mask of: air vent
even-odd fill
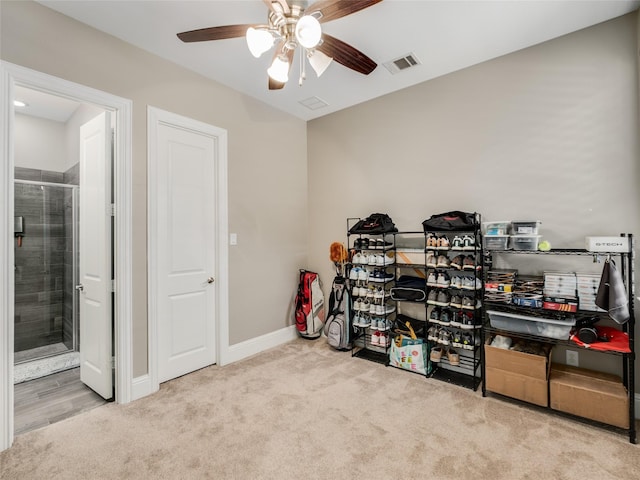
[[[315,96],[299,101],[301,104],[311,110],[315,110],[328,106],[328,103],[319,98]]]
[[[383,64],[388,69],[391,74],[395,74],[413,67],[420,65],[420,62],[412,52],[406,55]]]

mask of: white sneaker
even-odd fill
[[[365,269],[361,268],[358,273],[358,280],[367,282],[369,278],[369,272]]]
[[[377,266],[384,266],[391,265],[395,263],[395,258],[390,255],[389,253],[385,253],[384,255],[378,255],[377,262]]]
[[[360,267],[355,267],[351,269],[349,275],[350,280],[358,280],[358,274],[360,270]]]
[[[370,310],[371,306],[372,306],[367,298],[365,298],[362,302],[361,304],[360,311],[363,312],[367,313],[371,311]]]
[[[378,330],[379,323],[379,319],[375,317],[371,317],[370,320],[370,328],[373,330]]]
[[[378,261],[380,257],[380,255],[370,254],[368,258],[368,265],[370,266],[374,266],[378,265]]]
[[[371,336],[371,345],[376,346],[380,346],[380,333],[379,331],[375,331]]]
[[[360,317],[360,321],[359,322],[361,327],[365,328],[371,325],[371,321],[369,317],[365,315],[361,315]]]
[[[391,345],[390,344],[390,337],[388,333],[383,331],[380,335],[379,341],[379,345],[386,348]]]

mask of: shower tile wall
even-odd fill
[[[22,240],[22,247],[15,249],[15,352],[63,341],[65,272],[64,255],[66,244],[64,218],[64,188],[44,187],[15,183],[15,215],[24,216],[25,234]],[[64,177],[63,173],[22,168],[16,167],[15,172],[16,179],[63,183]]]
[[[64,283],[63,306],[63,342],[68,349],[74,349],[73,338],[73,303],[76,299],[74,296],[73,257],[74,253],[73,234],[73,194],[72,190],[67,188],[64,192],[64,215],[65,237],[64,264]],[[79,162],[76,165],[65,172],[63,178],[63,183],[68,184],[79,185]],[[76,261],[78,252],[75,251]],[[79,336],[77,339],[79,348]],[[80,306],[76,305],[76,309]]]

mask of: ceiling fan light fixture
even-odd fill
[[[272,34],[267,29],[256,29],[250,26],[246,33],[246,39],[248,47],[251,53],[255,58],[259,58],[264,53],[270,49],[273,45],[275,40]]]
[[[316,51],[308,55],[308,59],[311,66],[316,74],[319,78],[329,66],[333,59],[322,52],[316,50]]]
[[[277,56],[274,60],[272,64],[267,71],[268,75],[274,80],[281,83],[285,83],[288,81],[289,63],[286,57]]]
[[[295,35],[297,40],[300,45],[308,49],[316,47],[320,41],[322,33],[320,24],[314,16],[306,15],[300,18],[296,24],[295,31]]]

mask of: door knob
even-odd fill
[[[212,277],[208,277],[207,282],[207,283],[212,284],[210,283],[214,283],[214,278]]]
[[[84,290],[84,286],[81,284],[75,286],[75,289],[81,292]]]

